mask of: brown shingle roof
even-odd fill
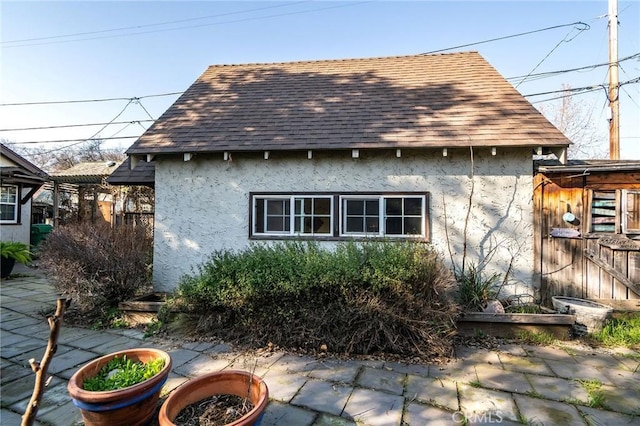
[[[117,169],[113,171],[107,179],[107,183],[113,185],[142,185],[154,187],[155,181],[155,162],[139,161],[133,169],[132,171],[130,167],[131,159],[129,156]]]
[[[102,162],[82,162],[64,170],[50,173],[51,178],[56,182],[98,184],[108,177],[122,162],[108,161],[104,161]]]
[[[527,101],[487,62],[476,52],[446,54],[262,64],[210,66],[167,111],[128,149],[127,154],[151,154],[197,152],[313,149],[388,148],[479,146],[567,146],[570,142]]]

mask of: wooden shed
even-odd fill
[[[540,277],[540,296],[544,304],[550,305],[552,296],[558,295],[583,298],[602,302],[621,310],[640,310],[640,161],[604,160],[572,160],[564,164],[554,161],[540,161],[535,163],[534,196],[534,247],[535,275]]]

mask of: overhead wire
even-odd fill
[[[178,91],[174,92],[169,92],[165,93],[148,95],[137,97],[125,97],[103,98],[95,99],[73,100],[51,101],[24,102],[14,103],[4,103],[0,104],[0,107],[13,106],[47,105],[56,104],[62,104],[85,103],[98,102],[121,101],[131,101],[143,99],[148,98],[170,96],[176,95],[180,95],[184,93],[184,91]]]
[[[555,29],[571,26],[576,26],[580,25],[585,27],[584,30],[591,28],[588,24],[581,21],[577,21],[569,24],[565,24],[552,26],[544,28],[511,35],[499,37],[471,43],[456,46],[452,47],[435,50],[427,52],[421,53],[421,55],[425,55],[463,48],[491,42],[503,40],[522,36]]]
[[[522,79],[515,87],[519,87],[521,84],[527,80],[528,76],[541,66],[544,61],[549,58],[552,53],[564,42],[568,43],[573,40],[579,35],[590,28],[589,24],[584,24],[588,26],[585,28],[581,28],[573,27],[565,37],[557,43],[545,57],[540,61],[534,67],[529,73],[529,74]],[[576,29],[578,29],[578,33],[571,38],[567,40],[568,36]]]
[[[72,124],[63,125],[45,126],[36,127],[16,128],[12,128],[0,129],[0,132],[30,131],[37,130],[46,130],[63,128],[84,127],[88,127],[109,124],[130,124],[135,123],[156,121],[151,119],[149,120],[137,120],[125,121],[106,123],[94,123]]]
[[[0,46],[2,48],[11,48],[35,46],[41,45],[58,44],[83,41],[109,38],[126,37],[136,35],[173,31],[225,24],[244,22],[270,18],[302,14],[339,8],[350,7],[373,2],[377,0],[367,0],[365,1],[336,5],[300,11],[253,17],[212,23],[163,29],[136,32],[124,34],[117,34],[105,36],[90,37],[68,40],[61,40],[55,41],[20,44],[5,46]]]
[[[232,15],[253,12],[262,10],[271,9],[294,5],[303,3],[307,3],[311,0],[303,0],[305,1],[289,2],[282,4],[249,9],[219,14],[176,20],[147,24],[101,30],[83,32],[60,35],[30,38],[26,39],[8,40],[0,42],[0,44],[4,44],[28,42],[62,38],[97,34],[135,29],[145,28],[200,20]]]

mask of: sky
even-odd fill
[[[88,1],[3,1],[0,5],[0,139],[28,148],[43,147],[49,150],[77,149],[82,141],[96,136],[104,140],[104,147],[123,151],[189,87],[209,65],[412,55],[453,48],[445,52],[476,50],[524,95],[560,91],[565,84],[574,88],[595,87],[570,99],[591,116],[592,125],[608,149],[607,97],[603,85],[608,84],[608,66],[550,75],[539,74],[607,63],[609,55],[607,0],[579,1],[352,1],[232,1]],[[635,81],[640,75],[640,0],[619,1],[618,58],[637,57],[620,62],[619,82]],[[620,158],[640,160],[640,82],[624,84],[620,92]],[[553,109],[562,93],[526,97],[537,108]],[[504,37],[504,39],[457,48],[453,47]]]

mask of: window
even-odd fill
[[[616,195],[614,191],[601,192],[599,191],[594,191],[592,196],[591,213],[591,232],[615,233],[616,213]]]
[[[617,191],[593,191],[591,205],[591,232],[596,233],[619,233],[621,227],[624,234],[640,234],[640,191],[636,190],[619,190]]]
[[[640,234],[640,191],[626,191],[622,191],[622,200],[623,204],[622,209],[622,219],[623,233],[629,233]]]
[[[284,196],[270,195],[261,196],[255,195],[253,199],[253,218],[252,235],[331,235],[333,227],[332,220],[333,200],[331,196],[313,196],[299,195]],[[291,205],[295,206],[291,214]]]
[[[381,237],[402,238],[428,238],[428,193],[394,193],[390,194],[372,193],[267,194],[263,193],[251,193],[250,198],[251,205],[250,212],[250,237],[316,237],[328,239]]]
[[[6,186],[2,185],[0,191],[0,223],[17,223],[18,219],[18,186]]]
[[[362,196],[350,195],[341,197],[342,220],[341,225],[341,236],[371,236],[426,237],[426,195],[416,196],[385,195],[375,196]]]

